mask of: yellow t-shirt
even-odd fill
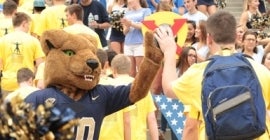
[[[23,9],[29,13],[33,13],[33,9],[34,5],[33,7],[34,0],[24,0],[20,7],[22,9]]]
[[[150,92],[149,92],[146,97],[145,97],[139,101],[134,104],[136,108],[131,111],[130,110],[131,126],[131,140],[147,140],[147,117],[149,113],[156,111],[156,107],[154,103],[153,99]]]
[[[0,39],[0,59],[2,59],[3,76],[1,79],[1,85],[3,89],[9,91],[13,91],[17,89],[18,88],[17,79],[16,81],[17,70],[23,67],[27,67],[33,71],[35,71],[34,61],[38,58],[42,58],[45,56],[41,48],[40,43],[37,39],[28,34],[24,32],[19,31],[15,31],[6,35]]]
[[[202,86],[203,74],[206,67],[209,62],[207,60],[206,62],[202,62],[197,64],[193,64],[182,76],[173,82],[172,87],[174,92],[179,99],[183,104],[192,105],[194,110],[200,112],[202,115],[201,98]],[[269,83],[270,78],[270,74],[269,70],[264,67],[260,64],[250,59],[249,60],[253,67],[256,73],[261,84],[264,98],[267,109],[269,109],[270,107],[269,103],[270,101],[270,81]],[[206,136],[205,135],[205,129],[204,122],[202,122],[200,128],[200,134],[199,140],[204,140]],[[266,133],[259,138],[257,139],[269,140],[269,136],[267,139],[267,135]],[[269,131],[269,121],[267,118],[267,123],[268,129]],[[201,120],[203,121],[202,117]]]
[[[134,109],[136,107],[134,106],[129,106],[112,114],[105,117],[102,123],[102,127],[101,125],[99,140],[124,140],[124,113],[128,112]],[[116,85],[114,86],[121,85],[125,85],[130,83],[135,79],[133,78],[128,76],[125,76],[114,79],[110,79],[110,82],[112,83],[105,83],[108,85]],[[132,127],[131,130],[132,131],[133,131]],[[104,85],[104,82],[103,83]]]
[[[38,27],[39,29],[41,22],[40,24],[41,16],[40,14],[32,14],[31,16],[32,22],[31,20],[31,25],[29,31],[31,34],[39,35],[37,33],[37,30],[39,30]]]
[[[41,36],[44,31],[52,29],[62,29],[68,25],[66,19],[65,11],[66,5],[54,5],[56,6],[46,7],[41,13],[40,21],[40,25],[38,29],[35,31],[37,34],[37,35]]]
[[[14,28],[13,30],[12,18],[8,18],[2,17],[0,19],[0,37],[1,37],[11,32],[13,32]]]
[[[98,42],[98,44],[97,48],[98,48],[102,49],[102,45],[101,44],[100,39],[97,33],[88,27],[83,24],[75,24],[68,26],[64,28],[65,31],[69,33],[76,34],[83,33],[88,34],[95,37]]]

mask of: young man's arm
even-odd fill
[[[153,112],[149,112],[147,116],[147,122],[149,130],[149,132],[151,140],[157,140],[159,139],[159,135],[157,121],[154,110]]]
[[[124,126],[124,140],[131,140],[131,123],[130,112],[129,111],[127,112],[123,112],[123,116]]]
[[[176,68],[176,57],[175,59],[176,51],[176,45],[172,31],[170,27],[166,26],[163,26],[156,29],[155,32],[154,36],[158,42],[160,47],[164,54],[164,65],[162,77],[162,85],[165,95],[171,98],[177,98],[175,94],[172,89],[172,82],[177,79]]]

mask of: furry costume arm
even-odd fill
[[[133,83],[132,84],[131,91],[129,97],[131,101],[133,103],[145,97],[149,91],[150,88],[153,80],[154,80],[155,76],[159,69],[161,65],[161,63],[163,59],[163,53],[154,41],[154,39],[153,32],[149,31],[147,32],[146,32],[144,40],[145,56],[140,66],[139,72],[137,74]]]

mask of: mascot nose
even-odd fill
[[[86,62],[89,67],[93,69],[97,68],[99,66],[99,62],[97,60],[93,59],[88,59]]]

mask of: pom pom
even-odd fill
[[[223,9],[227,6],[227,4],[226,0],[216,0],[218,8]]]
[[[117,10],[116,11],[112,11],[109,15],[110,21],[111,26],[112,24],[112,28],[118,29],[117,30],[122,32],[123,31],[123,27],[120,21],[120,19],[124,17],[125,13],[125,11],[121,11]]]
[[[252,28],[255,29],[263,30],[270,27],[270,18],[269,14],[264,14],[260,15],[258,14],[254,14],[253,16],[252,14],[251,22],[250,20]]]
[[[15,96],[9,103],[4,103],[2,98],[0,98],[0,139],[3,140],[63,140],[69,140],[74,138],[73,128],[78,125],[78,119],[75,118],[75,112],[68,108],[64,110],[60,110],[52,105],[50,104],[40,105],[35,109],[29,104],[24,102],[19,96]]]

